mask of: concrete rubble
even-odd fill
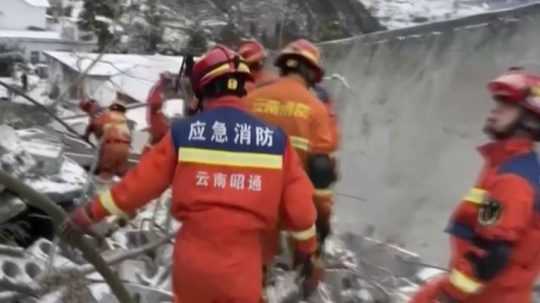
[[[74,161],[64,156],[62,140],[53,132],[38,128],[16,130],[6,125],[0,125],[0,165],[1,169],[8,172],[40,192],[45,194],[58,203],[72,203],[76,197],[80,197],[87,179],[87,173]],[[30,232],[30,225],[24,217],[36,215],[34,211],[28,209],[21,199],[11,193],[4,190],[3,186],[0,187],[0,235],[13,234],[15,230],[19,233],[14,237]]]
[[[117,303],[116,299],[101,277],[82,257],[80,253],[57,241],[54,237],[48,238],[33,239],[29,247],[6,241],[0,245],[0,302],[44,302],[49,303],[92,302]],[[126,226],[119,227],[113,219],[100,229],[107,237],[104,243],[95,243],[137,302],[172,302],[171,275],[173,245],[171,233],[182,227],[169,217],[168,211],[170,207],[170,193],[166,192],[159,200],[151,204]],[[404,302],[394,298],[407,296],[397,291],[402,287],[417,287],[415,282],[406,283],[402,281],[413,281],[418,269],[413,265],[402,263],[400,258],[418,258],[413,254],[404,252],[399,249],[359,236],[348,235],[332,239],[326,249],[327,270],[320,291],[309,300],[313,303],[368,302]],[[46,130],[36,129],[15,130],[4,125],[0,127],[0,136],[5,139],[0,142],[0,163],[4,169],[15,175],[37,190],[45,193],[54,200],[66,202],[80,198],[88,181],[88,175],[79,165],[64,156],[62,140]],[[276,266],[269,274],[271,285],[266,292],[269,303],[299,302],[298,289],[295,285],[296,273]],[[0,226],[7,226],[15,218],[22,219],[28,210],[24,202],[6,190],[0,193]],[[393,266],[381,272],[363,265],[378,263],[382,266]],[[15,230],[20,227],[25,232],[24,226],[15,225]],[[7,230],[8,235],[17,231]]]

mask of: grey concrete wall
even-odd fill
[[[454,207],[469,188],[473,186],[482,162],[474,147],[487,141],[481,131],[485,116],[492,103],[484,87],[488,81],[510,66],[540,62],[540,4],[510,11],[495,13],[397,31],[369,35],[322,45],[329,73],[340,73],[350,81],[351,90],[335,89],[335,93],[344,130],[341,157],[342,178],[337,187],[337,192],[361,197],[366,201],[359,201],[342,195],[337,198],[337,221],[339,228],[362,232],[367,225],[373,224],[379,237],[397,239],[406,243],[407,247],[420,253],[429,261],[443,264],[447,260],[448,238],[443,230]]]

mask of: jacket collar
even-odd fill
[[[243,101],[239,98],[235,96],[224,96],[222,97],[210,100],[205,102],[204,109],[205,110],[211,110],[223,107],[230,107],[241,110],[245,111],[246,107]]]
[[[510,138],[505,140],[497,141],[480,146],[478,149],[480,153],[486,160],[488,162],[493,165],[497,165],[515,156],[520,155],[531,152],[534,147],[534,142],[527,138]]]
[[[306,87],[307,87],[306,81],[300,76],[298,75],[293,74],[291,75],[283,76],[282,79],[282,81],[286,82],[295,83],[296,85],[300,85]]]

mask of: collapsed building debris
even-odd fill
[[[54,226],[47,214],[26,204],[18,195],[3,189],[0,196],[3,202],[0,208],[0,237],[4,236],[0,250],[0,302],[13,302],[14,298],[25,299],[20,302],[97,302],[114,303],[118,301],[102,277],[77,251],[58,241],[54,234]],[[327,266],[324,282],[317,293],[308,301],[313,303],[348,302],[406,302],[409,293],[415,290],[420,281],[416,276],[420,267],[403,261],[419,258],[395,246],[387,245],[365,237],[350,234],[339,237],[335,237],[328,243],[325,255]],[[173,244],[172,235],[179,225],[172,222],[169,212],[171,194],[165,193],[161,199],[152,204],[126,225],[120,227],[114,219],[99,230],[109,237],[95,246],[117,275],[136,302],[172,302],[171,281],[171,269]],[[16,130],[3,124],[0,128],[0,164],[3,170],[38,191],[44,194],[64,208],[69,208],[93,192],[94,186],[86,187],[91,181],[86,171],[74,161],[65,156],[65,140],[56,132],[41,128]],[[271,285],[266,292],[269,303],[300,302],[295,272],[278,266],[269,272]]]
[[[2,170],[52,199],[64,207],[69,207],[74,200],[82,195],[83,187],[88,178],[86,172],[76,163],[63,155],[63,146],[60,139],[55,134],[38,128],[21,130],[16,130],[6,125],[0,125],[0,166]],[[52,237],[53,231],[52,221],[42,211],[27,206],[13,193],[6,191],[1,191],[0,196],[3,202],[0,208],[0,233],[5,241],[10,240],[27,247],[37,238],[42,236],[48,238]]]

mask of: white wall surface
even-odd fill
[[[46,7],[38,7],[30,5],[24,1],[20,0],[0,0],[0,29],[21,30],[25,30],[31,26],[45,29],[46,25]]]
[[[369,225],[375,226],[377,237],[399,240],[431,261],[444,265],[448,256],[448,236],[443,232],[452,211],[477,178],[482,161],[476,150],[477,146],[487,141],[482,132],[482,125],[492,102],[486,91],[486,83],[511,66],[540,62],[540,40],[537,32],[540,27],[540,4],[519,12],[507,14],[505,19],[494,18],[490,21],[480,20],[477,26],[445,24],[437,28],[426,27],[406,32],[398,32],[326,44],[322,46],[328,68],[328,74],[339,73],[349,79],[351,90],[335,91],[343,127],[343,146],[340,152],[341,168],[341,179],[336,192],[362,197],[362,201],[338,195],[336,205],[338,226],[342,229],[360,233]]]

